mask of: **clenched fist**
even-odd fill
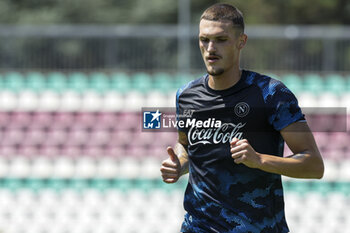
[[[241,164],[241,163],[251,168],[258,168],[261,164],[260,154],[256,152],[246,139],[240,140],[236,138],[233,138],[230,144],[231,148],[230,151],[232,155],[231,155],[234,160],[235,164]]]

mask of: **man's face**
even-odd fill
[[[233,27],[232,22],[228,21],[214,21],[202,19],[199,26],[199,45],[202,56],[207,69],[208,73],[213,76],[217,76],[222,74],[226,71],[233,67],[235,64],[239,62],[239,50],[243,47],[239,44],[243,42],[238,39],[240,38],[237,31],[238,29]]]

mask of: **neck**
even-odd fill
[[[209,79],[208,83],[209,87],[213,89],[214,90],[222,90],[227,89],[231,87],[237,83],[240,80],[242,71],[238,68],[230,70],[229,70],[220,75],[216,76],[209,75]]]

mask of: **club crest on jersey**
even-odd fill
[[[250,110],[250,108],[248,104],[244,102],[240,102],[239,104],[238,102],[234,108],[234,111],[237,116],[242,118],[243,117],[247,116]]]

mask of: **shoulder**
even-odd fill
[[[199,88],[204,88],[204,84],[206,76],[207,75],[204,75],[196,79],[189,82],[178,89],[176,94],[176,98],[179,99],[181,95],[182,96],[188,93],[191,93],[195,91]]]
[[[248,84],[256,86],[259,90],[265,102],[270,98],[276,95],[282,94],[285,93],[291,93],[291,91],[284,85],[282,81],[273,78],[256,72],[251,71],[247,71],[247,76],[246,81]]]

